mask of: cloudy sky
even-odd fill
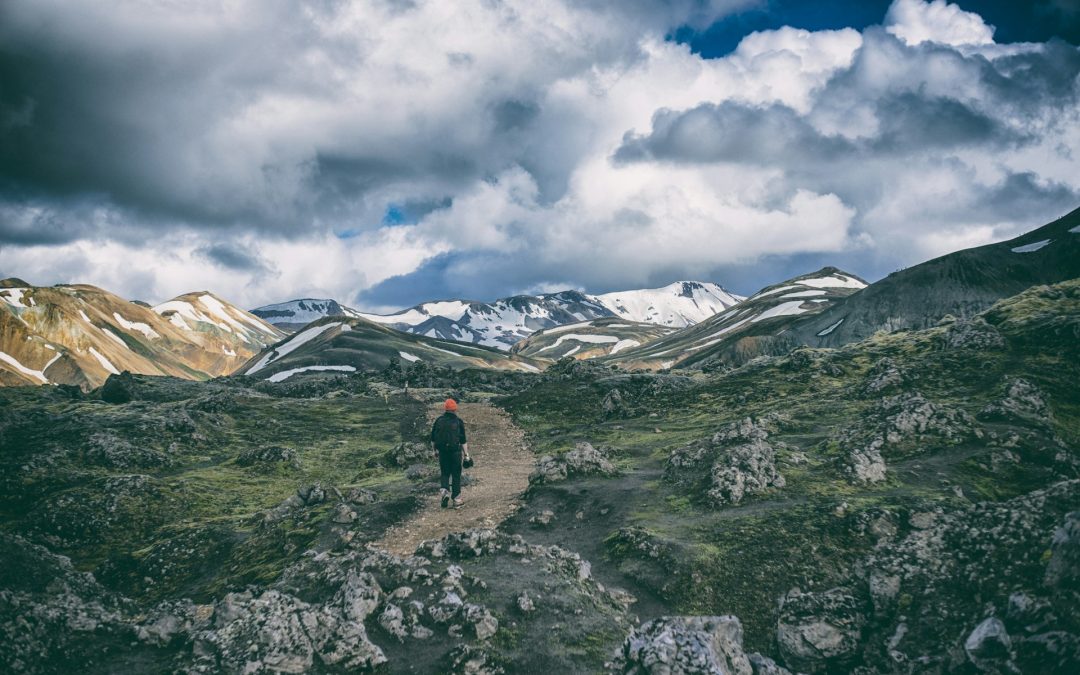
[[[960,248],[1008,238],[1080,207],[1080,0],[939,0],[372,0],[3,0],[0,4],[0,277],[17,276],[39,285],[82,281],[151,302],[205,287],[248,307],[298,297],[332,297],[365,309],[391,309],[445,296],[480,299],[573,287],[598,292],[694,279],[714,280],[740,293],[831,263],[873,280],[899,268]]]

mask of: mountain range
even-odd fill
[[[542,369],[559,358],[594,359],[626,369],[706,368],[738,365],[761,355],[781,355],[798,346],[838,347],[882,331],[929,328],[950,316],[966,318],[1030,286],[1080,277],[1080,208],[1054,222],[1009,241],[955,252],[892,274],[872,284],[831,266],[769,286],[745,299],[713,283],[679,282],[660,288],[591,295],[575,291],[505,298],[488,303],[457,300],[429,302],[389,315],[363,313],[332,300],[303,299],[259,308],[248,313],[208,292],[191,293],[151,308],[84,284],[35,287],[16,278],[0,282],[0,383],[7,385],[55,383],[92,388],[119,371],[200,379],[236,373],[281,378],[281,373],[379,370],[396,361],[409,369],[419,362],[434,366],[530,371]]]
[[[398,312],[384,315],[360,312],[330,299],[301,299],[255,308],[252,313],[285,330],[293,330],[323,316],[361,317],[402,331],[440,339],[475,343],[505,350],[537,331],[565,324],[609,317],[675,328],[691,326],[743,300],[714,282],[680,281],[660,288],[634,290],[591,295],[571,290],[541,295],[519,295],[488,302],[449,300],[426,302]]]

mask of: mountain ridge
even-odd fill
[[[697,323],[739,302],[743,298],[712,282],[678,281],[659,288],[629,290],[594,295],[575,290],[567,290],[538,295],[513,295],[488,302],[457,299],[429,301],[389,314],[361,312],[331,299],[297,299],[256,308],[251,311],[284,329],[306,324],[305,319],[314,320],[318,315],[360,317],[407,332],[435,338],[469,342],[509,350],[514,344],[540,330],[566,324],[608,317],[678,328]]]

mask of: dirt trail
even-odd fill
[[[535,459],[525,444],[523,431],[515,426],[504,411],[488,404],[478,403],[460,403],[458,414],[466,423],[470,453],[477,465],[465,472],[471,477],[472,484],[463,487],[462,494],[465,504],[459,508],[440,509],[437,490],[427,498],[422,509],[407,521],[390,529],[376,545],[399,555],[410,555],[424,540],[437,539],[450,533],[477,527],[494,527],[518,509],[520,496],[528,486],[528,476],[534,470]],[[442,412],[442,403],[429,408],[429,422]]]

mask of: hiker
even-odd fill
[[[460,488],[463,458],[468,458],[468,447],[464,422],[456,415],[457,407],[456,401],[450,398],[445,401],[444,414],[437,418],[432,426],[431,439],[432,447],[438,456],[441,474],[440,504],[442,508],[446,508],[452,499],[455,507],[460,507],[464,503],[460,496]]]

